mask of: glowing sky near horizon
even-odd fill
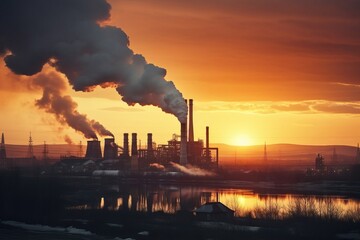
[[[150,62],[167,69],[166,80],[172,80],[185,97],[194,99],[194,114],[195,138],[205,138],[205,126],[210,126],[211,142],[241,145],[273,143],[326,144],[342,144],[355,145],[360,139],[360,1],[346,0],[293,1],[283,0],[226,0],[222,1],[208,0],[191,1],[139,0],[114,0],[108,2],[112,5],[111,18],[106,24],[118,26],[129,35],[131,48],[137,53],[143,54]],[[79,105],[79,111],[100,122],[114,133],[120,143],[124,132],[137,132],[144,144],[147,132],[152,132],[157,143],[165,143],[175,132],[180,133],[177,118],[153,107],[130,107],[123,103],[114,89],[97,89],[90,93],[69,91]],[[63,143],[63,134],[69,135],[76,142],[85,140],[80,134],[60,126],[52,118],[33,106],[35,99],[41,96],[40,92],[25,92],[1,60],[0,75],[0,91],[1,105],[0,130],[5,131],[7,143],[26,143],[31,130],[35,142]]]

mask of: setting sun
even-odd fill
[[[247,135],[239,135],[235,137],[233,141],[233,145],[240,146],[249,146],[253,144],[253,142],[251,138]]]

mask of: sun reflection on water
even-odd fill
[[[259,194],[248,190],[236,189],[219,189],[188,187],[181,187],[177,188],[171,187],[159,187],[149,190],[122,193],[120,190],[115,196],[100,195],[98,199],[91,202],[85,202],[84,204],[75,206],[69,206],[68,209],[92,209],[93,203],[97,201],[97,209],[116,210],[124,210],[146,212],[154,212],[175,213],[180,210],[192,211],[207,202],[221,202],[231,209],[235,211],[235,216],[241,217],[264,218],[270,217],[279,219],[291,216],[302,216],[332,218],[340,218],[360,221],[360,199],[346,198],[338,196],[299,195],[293,194]]]

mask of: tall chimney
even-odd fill
[[[126,157],[130,156],[129,155],[129,142],[128,135],[129,135],[128,133],[124,133],[123,138],[123,155]]]
[[[180,159],[179,163],[183,165],[186,165],[187,163],[187,118],[186,120],[183,124],[181,121],[180,130],[181,137],[180,144]],[[185,98],[185,102],[187,106],[187,101]]]
[[[205,149],[206,153],[206,161],[210,161],[210,157],[209,144],[209,128],[210,127],[206,126],[206,151]]]
[[[148,157],[152,157],[153,155],[152,139],[152,133],[148,133],[147,138],[147,153]]]
[[[186,123],[181,123],[181,134],[180,151],[180,164],[183,165],[187,164],[187,123],[185,122]]]
[[[131,155],[133,156],[138,155],[137,142],[137,135],[136,133],[132,133],[132,144]]]
[[[188,135],[189,139],[189,142],[193,142],[194,141],[194,137],[193,120],[193,99],[190,99],[189,102],[189,137]]]
[[[148,151],[152,150],[152,133],[148,133],[147,144],[147,149]]]
[[[117,145],[115,145],[115,141],[114,138],[107,138],[105,139],[104,152],[104,159],[113,159],[117,158]]]

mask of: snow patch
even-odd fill
[[[60,232],[73,234],[84,235],[91,235],[93,234],[89,231],[82,229],[75,228],[71,226],[66,228],[62,227],[52,227],[47,225],[33,224],[28,224],[20,222],[14,221],[1,221],[1,223],[7,225],[20,228],[31,231],[46,232]]]

